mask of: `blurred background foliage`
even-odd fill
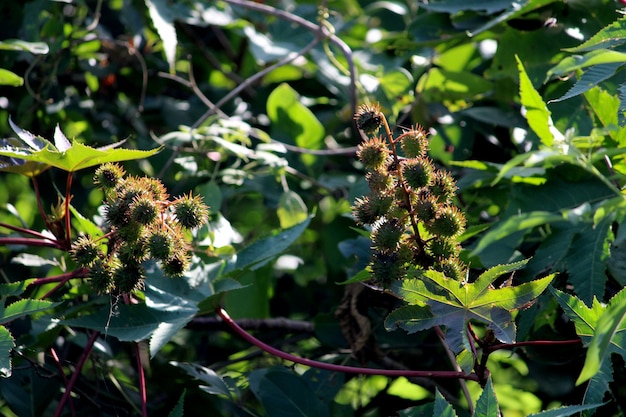
[[[456,175],[460,204],[470,221],[463,256],[477,269],[536,256],[516,278],[524,282],[550,272],[563,272],[558,287],[572,290],[589,305],[594,296],[605,302],[624,285],[621,219],[625,208],[619,193],[626,168],[621,154],[623,126],[617,124],[623,71],[582,95],[548,104],[554,125],[585,158],[551,158],[540,153],[542,141],[524,118],[519,95],[518,55],[530,79],[545,101],[561,98],[575,84],[579,69],[556,75],[549,71],[573,54],[564,49],[575,47],[620,17],[620,3],[612,0],[384,1],[107,0],[33,1],[0,3],[0,77],[0,135],[10,138],[9,116],[22,128],[50,139],[57,124],[68,137],[95,147],[125,141],[125,147],[145,150],[165,146],[155,157],[123,164],[129,173],[159,177],[174,197],[194,190],[211,208],[210,224],[195,237],[206,274],[217,274],[220,263],[257,240],[305,221],[312,214],[308,227],[287,250],[254,267],[232,275],[243,288],[227,292],[223,302],[234,319],[261,319],[261,338],[274,346],[309,357],[355,364],[334,314],[347,288],[339,284],[363,269],[368,259],[369,243],[355,227],[350,211],[353,200],[367,191],[362,168],[353,154],[361,140],[351,117],[360,102],[379,102],[396,132],[418,123],[430,131],[432,159]],[[312,369],[289,368],[232,335],[205,307],[151,359],[148,381],[149,415],[167,415],[185,390],[185,415],[285,416],[280,397],[270,386],[291,388],[285,395],[306,403],[304,415],[369,416],[412,415],[409,407],[432,401],[435,384],[454,403],[459,415],[466,415],[458,381],[429,381],[341,375]],[[559,404],[581,404],[585,389],[574,385],[585,356],[581,348],[533,348],[491,355],[489,366],[503,416],[524,416]],[[72,329],[47,335],[34,319],[12,324],[11,331],[25,349],[10,380],[0,381],[0,410],[7,415],[51,415],[60,382],[26,359],[55,338],[68,364],[75,362],[87,336]],[[81,376],[82,408],[92,415],[132,415],[137,412],[138,397],[131,348],[109,336]],[[371,322],[376,345],[385,354],[365,356],[361,362],[386,367],[381,357],[411,369],[450,369],[433,334],[386,333],[381,322],[397,301],[365,289],[357,308]],[[5,172],[0,177],[0,222],[42,230],[29,178]],[[520,316],[518,340],[575,339],[575,332],[554,300],[547,295]],[[25,248],[13,245],[0,248],[0,274],[5,282],[60,273],[68,268],[62,256],[47,249],[28,250],[52,261],[49,265],[31,264],[18,256]],[[92,170],[77,172],[71,204],[86,217],[97,221],[103,196],[92,184]],[[601,415],[624,415],[623,358],[615,355],[609,402]],[[39,176],[45,209],[56,204],[64,176],[51,168]],[[315,324],[306,332],[262,325],[263,319],[283,317]],[[521,213],[537,220],[527,227],[511,227],[510,220]],[[537,212],[562,213],[566,221],[555,222],[539,219]],[[590,276],[599,284],[577,293],[578,284]],[[477,236],[489,226],[500,234],[485,241]],[[603,223],[599,209],[617,213]],[[481,388],[468,382],[475,401]],[[80,293],[85,289],[74,283],[69,292]]]

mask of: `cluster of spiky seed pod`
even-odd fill
[[[185,236],[185,230],[196,228],[207,222],[208,209],[199,196],[186,195],[170,200],[165,188],[159,179],[147,177],[127,176],[122,167],[113,163],[105,163],[97,168],[94,177],[94,183],[105,193],[104,208],[105,219],[108,228],[107,239],[96,240],[89,236],[82,236],[75,240],[72,246],[71,255],[78,265],[87,269],[93,288],[100,293],[128,293],[142,288],[146,276],[143,264],[150,259],[158,261],[164,274],[173,277],[180,277],[190,265],[189,244]]]
[[[387,288],[393,281],[406,277],[409,269],[435,269],[456,280],[462,281],[466,275],[466,265],[459,258],[461,246],[456,239],[464,230],[466,221],[464,214],[452,203],[456,193],[456,183],[448,172],[438,169],[427,155],[428,147],[428,135],[419,125],[393,138],[385,117],[378,105],[362,105],[355,115],[356,125],[368,137],[358,148],[357,155],[367,171],[366,178],[370,191],[369,195],[357,199],[353,207],[354,216],[358,224],[371,226],[372,255],[370,265],[372,281]],[[377,135],[382,126],[384,135]]]

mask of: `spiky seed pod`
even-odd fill
[[[464,231],[466,220],[462,212],[455,206],[445,205],[447,206],[440,206],[436,214],[435,218],[425,225],[427,229],[431,234],[446,237],[451,237],[459,235]]]
[[[370,209],[371,209],[373,214],[378,218],[387,214],[393,202],[393,197],[385,194],[374,194],[369,196]]]
[[[434,264],[433,267],[436,270],[443,273],[447,277],[455,280],[460,282],[466,280],[466,266],[457,258],[452,258],[441,261]]]
[[[181,277],[188,268],[190,264],[190,257],[188,253],[183,250],[179,250],[171,257],[162,263],[162,270],[165,275],[172,277]]]
[[[122,204],[126,206],[130,206],[136,197],[137,197],[145,193],[141,186],[140,181],[135,177],[129,177],[122,181],[116,189],[116,197],[118,201]]]
[[[404,226],[396,219],[387,220],[385,219],[374,225],[371,237],[373,246],[379,250],[390,250],[388,251],[396,250],[399,244],[404,231]]]
[[[145,226],[139,223],[133,222],[128,222],[128,223],[116,229],[118,234],[122,241],[131,242],[136,242],[141,238],[145,231]]]
[[[417,198],[413,203],[413,210],[417,219],[425,223],[429,222],[434,219],[437,212],[438,205],[436,198],[435,198],[427,193],[420,193]]]
[[[378,193],[388,190],[393,184],[393,179],[386,170],[381,169],[368,172],[365,177],[371,190]]]
[[[371,208],[369,197],[365,196],[356,198],[353,207],[353,216],[357,224],[362,225],[366,225],[373,224],[376,220],[378,216],[375,214]]]
[[[153,200],[158,201],[165,201],[169,197],[165,187],[159,179],[148,177],[141,177],[136,179],[137,185],[147,193]]]
[[[172,253],[175,251],[177,242],[172,233],[164,228],[159,228],[150,234],[147,239],[147,244],[151,257],[158,260],[165,260],[171,257]]]
[[[432,195],[436,197],[439,202],[447,204],[451,202],[455,195],[457,189],[455,181],[451,175],[447,171],[443,171],[439,170],[436,173],[430,186],[430,191]]]
[[[79,266],[84,267],[88,267],[97,259],[104,256],[104,255],[98,244],[95,242],[91,236],[81,236],[73,242],[72,247],[70,251],[70,255],[74,261],[76,261]]]
[[[378,104],[370,105],[365,104],[360,106],[354,117],[357,127],[369,136],[375,134],[383,124],[384,116]]]
[[[392,251],[374,251],[370,265],[372,273],[372,278],[374,282],[387,288],[392,282],[403,278],[406,272],[406,268],[403,261],[398,252]]]
[[[124,264],[136,263],[140,263],[147,260],[149,256],[148,245],[146,239],[142,237],[136,240],[125,240],[119,247],[117,254],[118,259]]]
[[[191,194],[180,197],[173,202],[173,207],[177,222],[184,228],[191,229],[201,226],[207,222],[208,218],[208,207],[204,204],[199,196],[192,196]]]
[[[402,173],[405,183],[411,188],[415,190],[420,188],[429,186],[433,179],[434,168],[431,162],[426,158],[413,158],[409,159],[403,160],[401,166]]]
[[[129,293],[143,288],[145,276],[145,270],[139,263],[131,263],[127,264],[123,264],[113,272],[113,280],[115,285],[115,289],[120,293]]]
[[[143,225],[149,225],[155,222],[159,213],[159,208],[157,204],[151,196],[147,194],[136,196],[129,208],[131,220]]]
[[[381,137],[377,137],[368,140],[357,147],[357,156],[367,169],[371,170],[384,169],[390,160],[390,151],[385,141]]]
[[[457,257],[460,252],[460,247],[457,242],[453,239],[440,237],[441,236],[436,236],[427,241],[425,246],[425,250],[428,255],[438,260],[442,260]]]
[[[130,219],[130,214],[127,205],[123,204],[116,200],[117,201],[111,201],[106,203],[104,207],[105,219],[107,223],[110,227],[114,227],[119,228],[127,225]]]
[[[100,294],[109,293],[113,287],[113,271],[116,266],[115,263],[109,262],[105,259],[101,258],[97,258],[89,267],[89,271],[88,275],[90,279],[91,285],[96,292]]]
[[[113,190],[122,180],[125,174],[124,169],[120,165],[113,163],[106,163],[101,165],[96,169],[93,180],[94,184],[101,189],[105,191]]]
[[[426,155],[428,148],[428,141],[426,132],[419,126],[416,127],[400,135],[397,140],[400,142],[402,151],[407,158],[420,158]]]

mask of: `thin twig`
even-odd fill
[[[143,417],[148,417],[147,408],[147,402],[146,381],[144,369],[142,364],[140,351],[138,343],[134,343],[135,354],[137,362],[138,373],[139,379],[139,393],[141,402],[142,414]]]
[[[226,3],[239,6],[283,19],[301,26],[310,31],[317,34],[328,30],[322,25],[318,25],[292,13],[269,6],[268,5],[247,0],[225,0]],[[333,34],[327,34],[328,40],[340,49],[342,53],[345,57],[348,64],[348,68],[350,75],[350,99],[352,114],[356,113],[357,101],[356,86],[357,82],[356,75],[356,71],[350,47],[342,40],[337,36]]]
[[[284,66],[297,58],[307,53],[312,49],[320,42],[321,38],[316,38],[301,50],[296,53],[291,53],[286,57],[272,65],[256,73],[252,76],[248,78],[242,83],[232,90],[215,104],[215,107],[208,110],[192,125],[192,130],[198,127],[209,117],[216,112],[214,108],[219,109],[226,103],[235,97],[244,89],[251,85],[259,79],[275,69]]]
[[[50,350],[51,355],[56,366],[63,383],[66,386],[68,386],[68,381],[66,376],[64,372],[58,356],[53,346]],[[75,417],[76,413],[74,404],[73,399],[69,396],[69,404],[71,411],[72,416]]]
[[[457,362],[456,358],[454,354],[446,342],[444,333],[439,326],[435,326],[434,329],[445,351],[452,366],[456,371],[461,372],[461,368]],[[461,379],[460,378],[459,382],[461,389],[466,400],[468,405],[468,410],[470,415],[474,415],[474,408],[471,396],[465,380]]]

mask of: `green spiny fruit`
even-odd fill
[[[380,110],[380,106],[376,104],[377,105],[361,105],[354,117],[357,127],[369,136],[375,134],[383,124],[384,120],[384,115]]]
[[[399,244],[404,231],[404,225],[400,223],[397,219],[393,219],[387,220],[385,219],[374,225],[371,237],[373,245],[379,250],[395,250]]]
[[[372,273],[372,278],[374,282],[386,288],[394,281],[403,278],[406,272],[405,262],[397,251],[374,251],[370,265]]]
[[[97,259],[104,256],[102,251],[97,243],[89,236],[81,236],[73,242],[70,254],[72,258],[76,261],[79,266],[84,267],[88,267]]]
[[[460,282],[464,281],[466,278],[466,266],[457,258],[452,258],[440,261],[434,264],[433,268],[438,271],[443,273],[447,277]]]
[[[398,141],[400,142],[402,151],[407,158],[420,158],[424,156],[428,150],[428,141],[426,132],[420,127],[419,126],[404,133],[398,137]]]
[[[168,259],[162,263],[162,270],[165,275],[172,277],[181,277],[188,268],[190,264],[190,258],[188,254],[185,250],[178,250]]]
[[[169,258],[176,249],[176,245],[178,242],[174,239],[173,232],[168,230],[165,228],[159,228],[150,234],[147,239],[147,243],[149,251],[152,257],[158,260],[165,260]]]
[[[102,258],[97,258],[89,267],[89,271],[88,275],[92,286],[95,291],[100,294],[105,294],[110,292],[113,287],[113,274],[114,264]]]
[[[146,194],[135,197],[129,208],[130,216],[133,221],[143,225],[150,225],[156,221],[159,213],[159,207],[152,197]]]
[[[432,195],[436,197],[439,202],[447,204],[451,202],[455,195],[457,188],[454,180],[448,172],[444,171],[437,171],[430,186],[430,191]]]
[[[371,171],[366,174],[366,179],[368,183],[369,187],[373,192],[377,192],[379,193],[387,190],[391,187],[393,183],[393,179],[386,170],[379,169]]]
[[[357,147],[357,156],[367,169],[371,170],[384,169],[390,160],[390,151],[385,141],[381,137],[377,137],[368,140]]]
[[[438,204],[435,198],[431,196],[427,193],[420,193],[417,198],[413,203],[413,210],[415,215],[417,219],[425,223],[429,222],[434,219],[438,208]]]
[[[433,178],[433,174],[434,168],[431,162],[426,158],[413,158],[409,159],[403,160],[401,166],[402,174],[405,182],[410,188],[415,190],[429,186]]]
[[[143,287],[145,276],[145,270],[139,263],[130,263],[126,264],[123,264],[113,272],[113,280],[115,285],[115,289],[120,293],[130,293],[136,290],[142,289]]]
[[[435,236],[426,242],[425,250],[428,255],[436,259],[442,260],[459,256],[460,247],[456,241],[452,238],[446,238],[439,236]]]
[[[464,231],[466,221],[462,212],[455,206],[441,206],[438,210],[434,219],[424,225],[431,234],[446,237],[451,237],[459,235]]]
[[[180,197],[173,202],[174,213],[179,224],[184,228],[191,229],[196,228],[206,223],[208,219],[208,207],[204,204],[199,196],[193,196],[189,195]]]
[[[101,165],[96,169],[93,180],[94,184],[104,191],[112,190],[119,185],[123,178],[125,174],[124,169],[120,165],[113,163],[106,163]]]

